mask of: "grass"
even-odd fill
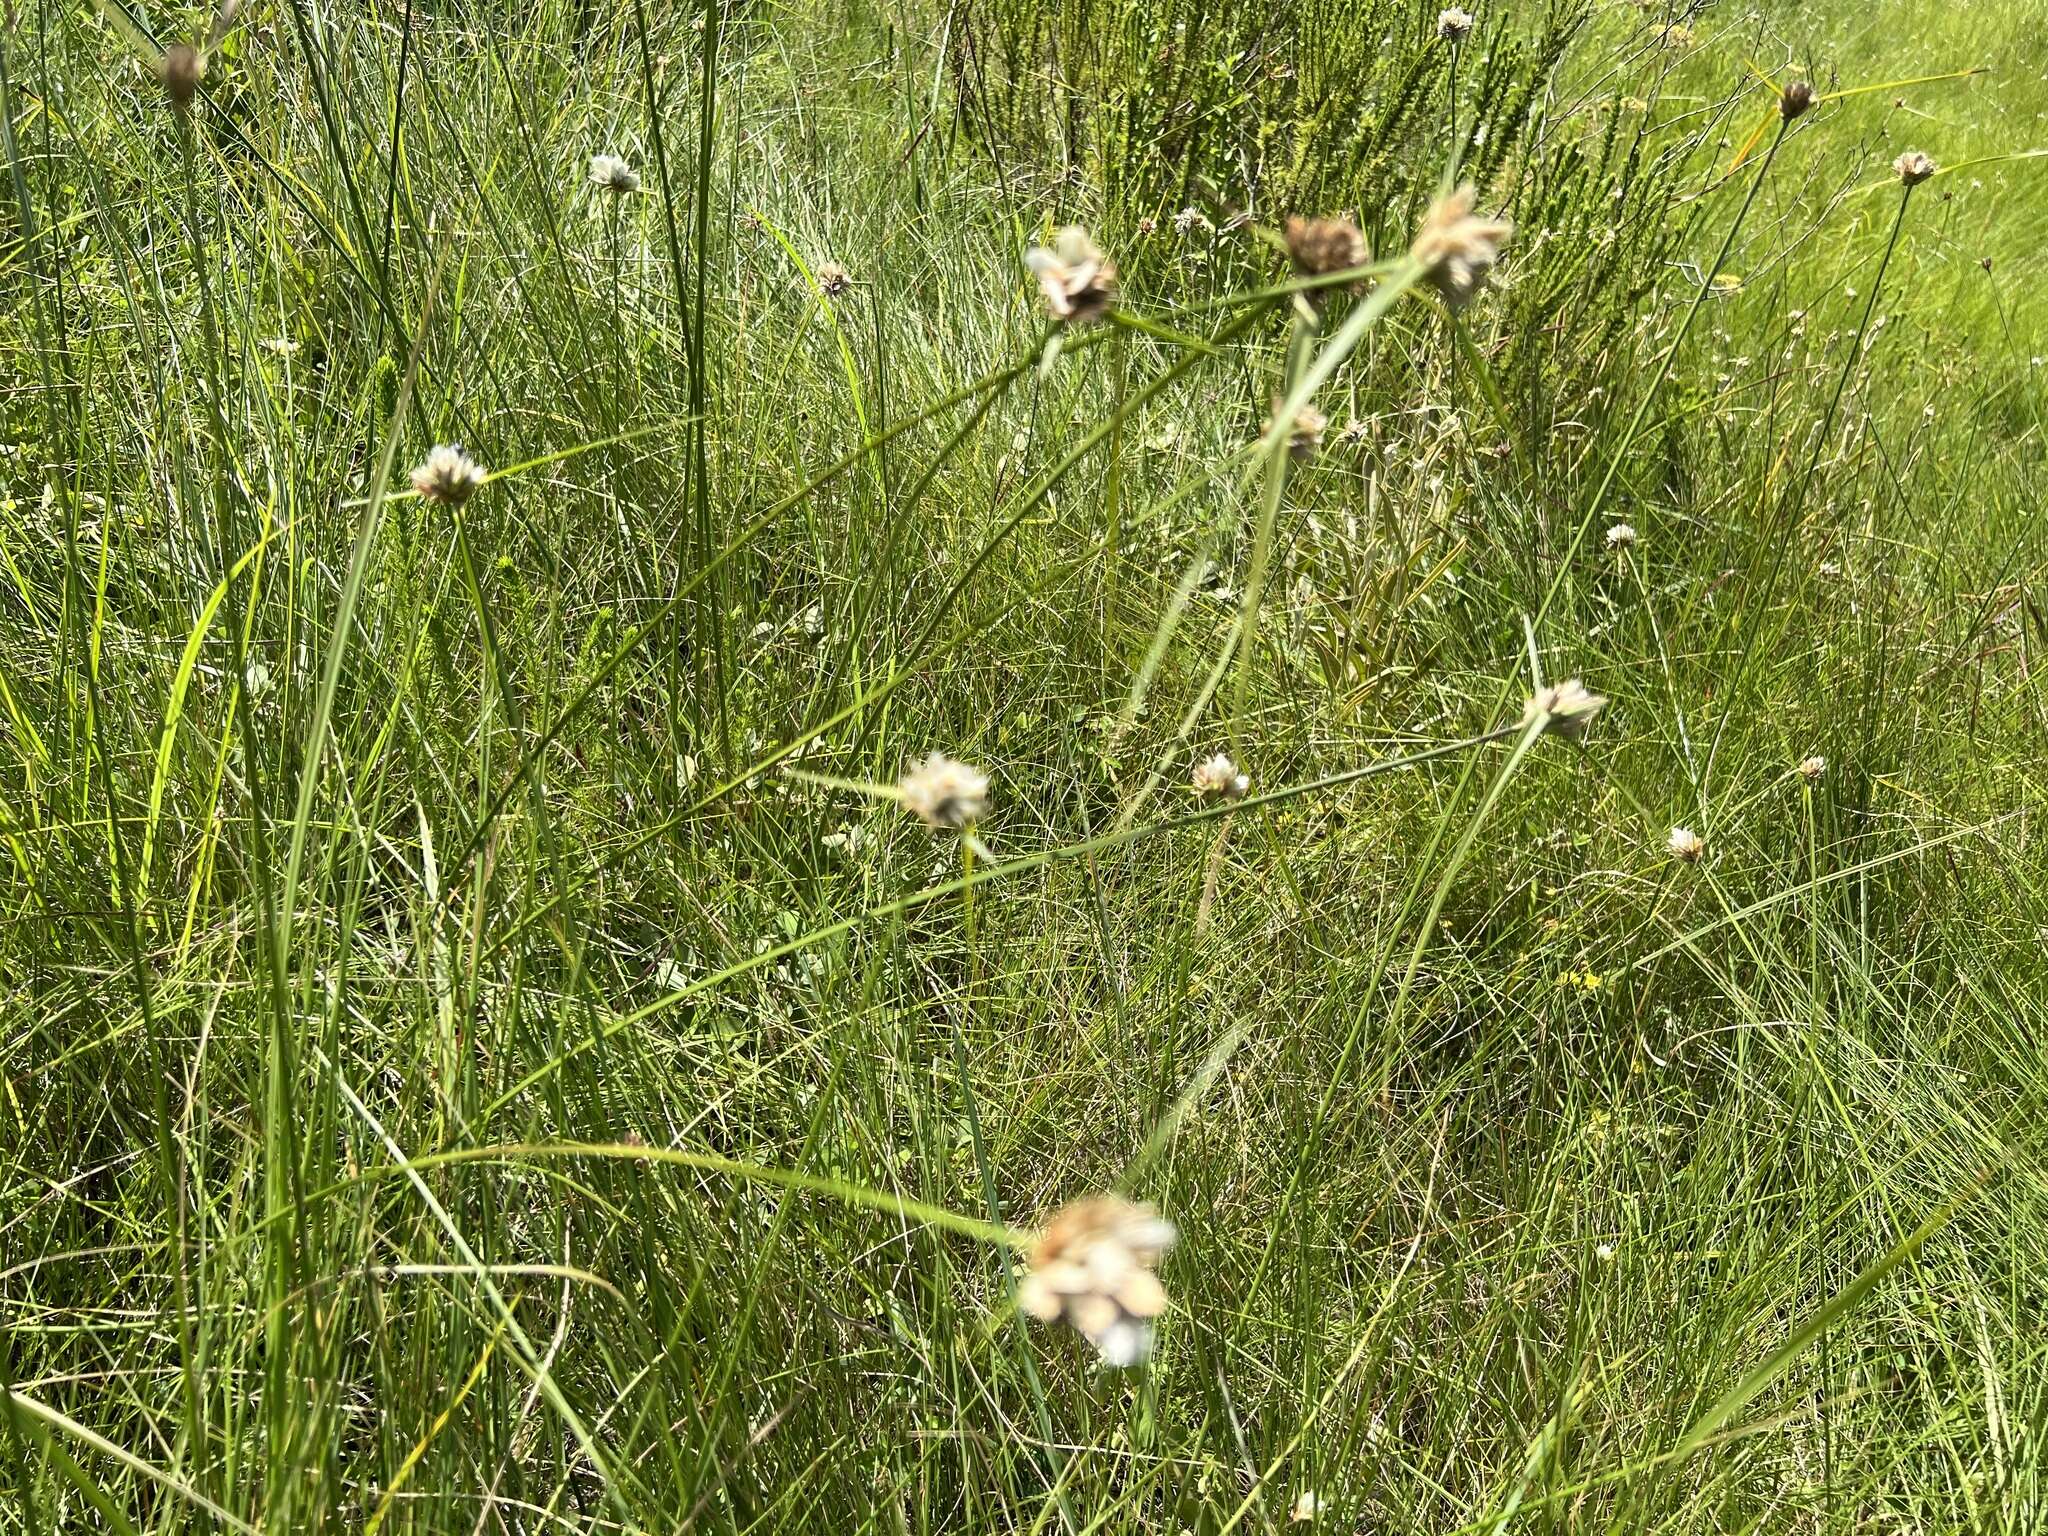
[[[1754,12],[1486,8],[1454,55],[1426,9],[1024,3],[837,9],[251,5],[223,28],[190,108],[173,105],[146,60],[214,18],[107,5],[17,7],[0,31],[0,901],[0,1531],[1257,1532],[1313,1517],[1337,1531],[2033,1532],[2043,1520],[2044,1099],[2042,575],[2042,78],[2023,6],[1766,6]],[[1111,1372],[1074,1331],[1019,1315],[1014,1265],[1052,1211],[1104,1189],[1153,1203],[1180,1228],[1152,1362]],[[1517,225],[1490,290],[1453,313],[1402,256],[1431,196],[1462,174]],[[1109,323],[1060,332],[1019,260],[1066,221],[1090,224],[1125,272]],[[1287,213],[1353,215],[1377,254],[1370,292],[1303,303],[1271,236]],[[920,825],[889,787],[932,748],[987,769],[994,804],[968,834]],[[1610,700],[1583,738],[1523,726],[1523,699],[1573,676]],[[407,472],[448,441],[493,471],[459,509],[414,497]],[[1198,801],[1189,770],[1221,749],[1250,777],[1243,801]],[[1275,399],[1329,415],[1319,453],[1289,458]],[[624,155],[644,186],[613,200],[584,181],[593,152]],[[1824,99],[1782,132],[1773,86],[1800,76]],[[1889,165],[1916,146],[1944,170],[1908,193]],[[1665,853],[1677,824],[1705,838],[1697,864]]]

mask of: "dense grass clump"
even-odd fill
[[[2022,7],[1640,7],[1011,0],[867,8],[241,5],[213,14],[106,3],[14,6],[0,39],[0,1531],[1179,1531],[2030,1532],[2041,1526],[2048,1240],[2043,700],[2043,78]]]

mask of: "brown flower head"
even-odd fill
[[[196,46],[185,43],[176,43],[167,48],[163,55],[160,68],[164,85],[174,104],[180,108],[187,108],[195,97],[206,72],[207,56]]]
[[[1904,186],[1911,187],[1925,181],[1935,174],[1938,169],[1937,163],[1923,151],[1909,150],[1898,157],[1892,165]]]
[[[852,285],[852,279],[847,269],[840,262],[827,260],[819,264],[815,274],[819,287],[826,296],[835,299],[849,291]]]
[[[1458,7],[1450,7],[1441,11],[1437,21],[1437,33],[1440,39],[1454,43],[1460,42],[1468,35],[1475,23],[1475,18],[1470,12]]]
[[[1801,761],[1797,766],[1796,772],[1808,784],[1818,783],[1825,773],[1827,765],[1826,759],[1819,755],[1811,755]]]
[[[411,472],[411,483],[416,493],[424,500],[448,506],[458,506],[467,501],[486,481],[486,471],[457,445],[435,446],[424,462]]]
[[[1285,223],[1284,238],[1292,262],[1297,272],[1304,277],[1325,276],[1365,265],[1370,257],[1363,235],[1354,222],[1343,218],[1308,218],[1291,215]]]
[[[1051,247],[1034,247],[1026,253],[1025,262],[1038,280],[1047,309],[1054,319],[1070,325],[1100,320],[1114,302],[1117,290],[1117,268],[1096,246],[1084,228],[1069,225],[1058,232]]]
[[[1477,293],[1498,259],[1500,247],[1513,231],[1510,222],[1474,215],[1476,189],[1468,183],[1433,202],[1411,247],[1411,257],[1424,267],[1424,277],[1434,285],[1453,308],[1461,307]]]
[[[1520,723],[1525,726],[1541,719],[1543,731],[1573,737],[1582,736],[1607,701],[1604,697],[1590,693],[1577,678],[1540,688],[1526,703]]]
[[[1287,427],[1288,452],[1291,458],[1301,462],[1311,458],[1319,451],[1328,423],[1326,415],[1311,404],[1303,403]],[[1274,408],[1276,423],[1282,402],[1276,400]]]
[[[932,827],[958,830],[980,820],[988,811],[989,781],[984,773],[935,751],[908,768],[899,781],[898,789],[904,806]]]
[[[1109,1366],[1130,1367],[1148,1359],[1153,1345],[1153,1321],[1165,1308],[1168,1300],[1155,1272],[1159,1260],[1176,1242],[1176,1230],[1150,1207],[1107,1195],[1084,1198],[1061,1209],[1038,1237],[1028,1256],[1028,1271],[1019,1286],[1019,1303],[1026,1313],[1045,1322],[1063,1318],[1085,1336]]]
[[[1810,109],[1815,101],[1815,92],[1810,82],[1800,79],[1788,83],[1780,93],[1779,104],[1781,115],[1788,122],[1797,119]]]
[[[1667,851],[1672,858],[1687,863],[1698,863],[1705,851],[1705,839],[1688,827],[1680,825],[1672,828],[1667,839]]]

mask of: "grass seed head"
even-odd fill
[[[588,179],[594,185],[612,194],[622,197],[638,192],[641,185],[640,177],[622,157],[607,153],[592,154],[589,162]]]
[[[424,500],[447,506],[461,506],[486,482],[486,471],[458,446],[445,444],[436,446],[422,463],[411,472],[411,483],[417,494]]]
[[[1089,1339],[1107,1365],[1123,1368],[1149,1359],[1153,1343],[1153,1320],[1167,1307],[1167,1296],[1156,1275],[1157,1262],[1175,1243],[1178,1233],[1149,1206],[1106,1195],[1085,1198],[1060,1209],[1041,1233],[1028,1255],[1028,1271],[1019,1285],[1019,1302],[1024,1311],[1043,1322],[1063,1319]]]
[[[898,790],[904,806],[929,826],[958,831],[980,820],[988,810],[990,785],[986,774],[934,750],[920,761],[910,766],[899,780]]]
[[[1475,18],[1469,11],[1453,6],[1440,12],[1436,26],[1437,34],[1440,39],[1454,43],[1461,42],[1470,32],[1475,23]]]
[[[1243,798],[1249,791],[1249,777],[1240,772],[1234,762],[1227,754],[1220,752],[1195,764],[1191,782],[1196,794],[1206,800],[1235,800]]]
[[[1937,163],[1923,151],[1910,150],[1897,157],[1892,166],[1904,186],[1911,187],[1925,181],[1935,174],[1938,169]]]
[[[1468,183],[1432,203],[1411,247],[1411,257],[1423,266],[1425,279],[1433,284],[1454,309],[1464,306],[1482,287],[1513,227],[1510,223],[1473,214],[1477,191]]]
[[[1575,738],[1582,736],[1607,701],[1603,696],[1593,694],[1576,678],[1538,689],[1526,702],[1521,721],[1523,727],[1540,719],[1543,731]]]
[[[1084,228],[1069,225],[1058,232],[1051,247],[1035,247],[1026,252],[1025,261],[1038,280],[1048,312],[1055,319],[1069,325],[1086,324],[1104,317],[1117,294],[1117,270],[1114,263],[1098,249]]]
[[[1667,851],[1673,859],[1690,864],[1699,862],[1705,851],[1705,841],[1698,833],[1686,826],[1678,825],[1671,829],[1667,839]]]

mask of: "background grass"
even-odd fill
[[[257,0],[226,29],[190,113],[174,110],[145,60],[210,16],[19,3],[0,30],[9,195],[0,201],[0,835],[0,1527],[8,1530],[1272,1531],[1310,1490],[1340,1531],[2035,1531],[2042,1515],[2044,1265],[2042,772],[2043,179],[2048,80],[2025,6],[1489,7],[1454,57],[1427,7],[981,0],[945,7],[331,7]],[[1287,212],[1347,212],[1394,258],[1455,162],[1518,227],[1495,286],[1461,321],[1419,294],[1396,301],[1320,388],[1325,451],[1291,471],[1253,446],[1304,355],[1271,232]],[[1181,1226],[1155,1364],[1106,1374],[1073,1335],[1020,1322],[992,1234],[1102,1187],[1154,1201]],[[1078,218],[1124,265],[1127,320],[1069,339],[1048,368],[1023,246]],[[937,746],[993,773],[981,856],[857,789]],[[1586,741],[1454,746],[1514,719],[1539,667],[1613,700]],[[389,492],[441,440],[499,471],[459,514]],[[1226,817],[1196,811],[1187,768],[1225,748],[1261,797]],[[645,190],[610,202],[583,180],[593,151],[625,154]],[[1771,81],[1838,92],[1779,138]],[[1906,198],[1888,165],[1910,146],[1946,167]],[[1697,867],[1664,856],[1673,823],[1706,837]],[[1443,746],[1425,765],[1324,781]],[[1335,299],[1313,346],[1361,311]]]

